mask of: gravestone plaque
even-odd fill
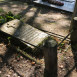
[[[25,24],[21,23],[21,21],[16,19],[11,21],[10,21],[1,26],[0,30],[15,37],[29,43],[34,45],[37,46],[46,38],[48,37],[48,34],[45,33],[27,24]],[[31,48],[35,48],[34,47],[28,44],[25,44],[31,47]]]
[[[74,11],[75,1],[76,0],[56,0],[62,2],[65,4],[62,6],[55,5],[53,4],[49,4],[48,2],[44,2],[41,0],[35,0],[32,2],[39,4],[44,5],[58,9],[70,12],[73,12]]]

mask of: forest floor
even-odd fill
[[[3,10],[7,12],[9,11],[13,12],[15,14],[20,14],[22,15],[21,19],[26,23],[36,28],[41,29],[48,31],[52,33],[54,33],[54,35],[57,35],[52,37],[58,41],[58,44],[62,39],[60,38],[62,38],[68,34],[69,32],[70,24],[72,15],[73,14],[69,13],[59,10],[43,6],[36,5],[31,3],[32,4],[28,4],[25,2],[9,0],[0,0],[0,8],[5,9]],[[14,47],[8,47],[10,46],[6,43],[5,42],[5,38],[0,37],[0,77],[44,77],[44,60],[43,55],[41,58],[37,58],[37,60],[43,65],[41,66],[40,66],[36,64],[32,61],[27,58],[25,58],[25,57],[16,51]],[[65,40],[58,48],[57,54],[58,60],[58,77],[77,77],[77,75],[75,65],[76,62],[74,60],[74,56],[76,56],[72,53],[71,48],[69,41]],[[59,39],[58,36],[60,35],[61,35]]]

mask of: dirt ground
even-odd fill
[[[2,8],[6,11],[11,11],[15,14],[21,14],[22,16],[22,18],[21,19],[26,23],[30,25],[39,29],[43,29],[55,34],[59,34],[56,36],[63,35],[61,36],[66,36],[68,34],[71,20],[72,14],[70,13],[65,12],[51,8],[43,6],[36,5],[32,4],[28,4],[25,2],[9,0],[0,0],[0,8]],[[41,59],[37,59],[42,65],[43,66],[39,66],[30,60],[21,55],[22,54],[17,53],[17,52],[12,46],[10,49],[6,43],[4,43],[3,39],[0,38],[0,77],[44,77],[44,61],[43,56]],[[67,41],[63,42],[63,46],[62,44],[58,49],[58,77],[77,77],[77,75],[75,65],[74,56],[71,50],[71,48],[69,44],[69,41]],[[60,39],[56,37],[54,37],[59,43],[60,41]]]
[[[35,62],[30,60],[18,52],[17,51],[12,45],[10,48],[9,43],[3,42],[5,41],[3,37],[1,40],[0,38],[0,77],[44,77],[44,68],[45,68],[44,64],[45,66],[44,61],[43,55],[42,57],[37,57],[36,60],[40,62],[41,64],[42,65],[35,64]],[[57,54],[58,60],[58,68],[57,66],[58,70],[58,77],[75,77],[77,76],[76,71],[75,64],[73,56],[74,58],[74,56],[72,52],[69,44],[67,43],[69,42],[65,42],[64,45],[59,46],[58,49],[57,53],[59,54]],[[36,58],[34,57],[36,57],[36,55],[32,57]],[[40,56],[42,54],[37,55]]]
[[[16,52],[16,51],[13,47],[9,48],[5,46],[7,45],[1,44],[0,45],[0,56],[1,54],[0,59],[0,77],[43,77],[43,72],[44,74],[43,69],[45,69],[40,66],[36,64],[32,64],[35,63],[31,61],[24,57],[20,54]],[[4,52],[6,52],[5,55],[2,55],[2,50],[4,54]]]
[[[48,31],[51,32],[64,36],[68,34],[70,25],[70,20],[72,16],[72,14],[65,12],[64,12],[60,10],[58,10],[51,8],[39,5],[31,4],[28,5],[27,3],[13,0],[5,0],[7,1],[4,0],[2,1],[0,1],[0,8],[2,8],[6,11],[9,12],[7,11],[11,11],[15,14],[21,14],[22,15],[22,19],[23,19],[25,23],[30,24],[30,25],[35,27],[39,29],[43,29]]]

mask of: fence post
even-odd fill
[[[73,32],[71,34],[71,42],[77,43],[77,17],[74,17],[73,20],[72,28]]]
[[[74,17],[73,20],[72,26],[73,32],[72,31],[70,39],[71,41],[71,46],[74,57],[75,65],[77,71],[77,17]]]
[[[44,54],[45,66],[44,77],[57,77],[57,42],[55,40],[49,39],[45,41],[43,50]]]
[[[73,33],[72,31],[70,39],[71,41],[71,46],[74,57],[75,65],[77,70],[77,0],[76,0],[75,5],[74,12],[72,18],[70,27],[70,31],[73,30]]]

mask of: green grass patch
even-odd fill
[[[0,9],[0,15],[1,13],[0,18],[0,25],[1,25],[5,23],[14,19],[20,19],[21,17],[21,16],[17,14],[18,15],[14,15],[11,11],[7,12],[6,12],[2,9]]]

